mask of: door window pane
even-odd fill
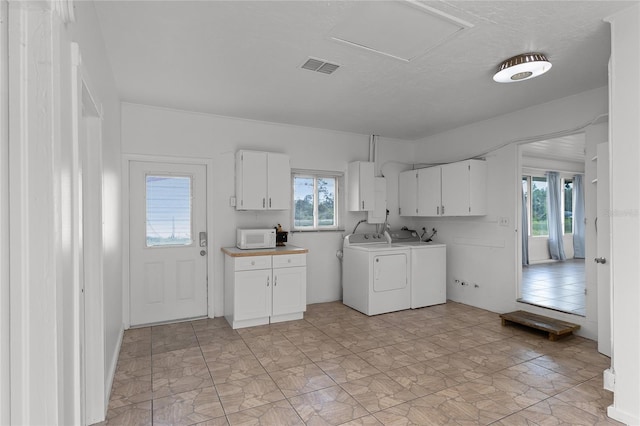
[[[547,204],[547,182],[546,177],[532,177],[531,212],[531,235],[536,236],[544,236],[548,235]]]
[[[183,246],[192,244],[192,179],[188,176],[160,176],[146,175],[146,247],[177,245]]]

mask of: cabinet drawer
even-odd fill
[[[235,258],[235,262],[234,267],[235,271],[253,270],[264,269],[269,269],[272,267],[271,256],[248,256],[246,257],[239,257]]]
[[[273,268],[293,267],[300,266],[306,266],[306,254],[294,254],[292,255],[279,255],[273,256]]]

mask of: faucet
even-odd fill
[[[354,228],[352,232],[352,234],[356,234],[355,233],[358,227],[361,223],[366,222],[366,219],[363,219],[358,222],[357,223]]]

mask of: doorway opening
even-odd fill
[[[521,147],[522,254],[519,302],[530,304],[575,315],[586,316],[586,293],[584,225],[585,211],[584,191],[585,155],[585,135],[581,133],[558,138],[525,144]]]

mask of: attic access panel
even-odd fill
[[[470,23],[416,1],[374,1],[372,2],[359,2],[353,9],[351,15],[333,28],[328,36],[334,40],[408,62],[434,48],[441,45],[449,39],[463,30],[472,27]]]

